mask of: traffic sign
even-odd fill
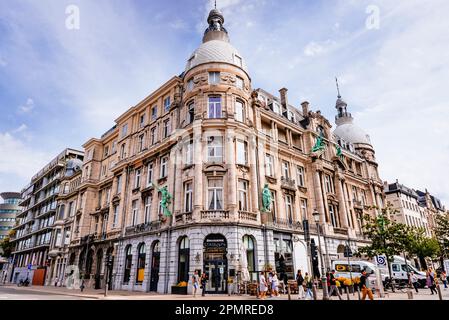
[[[28,265],[28,270],[31,270],[32,269],[32,265],[30,262]]]
[[[351,248],[349,246],[345,246],[344,255],[344,257],[352,257],[353,255]]]

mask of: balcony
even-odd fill
[[[364,205],[363,205],[362,201],[358,200],[353,200],[353,205],[355,209],[359,209],[363,210],[364,209]]]
[[[248,221],[257,221],[257,214],[252,212],[244,211],[239,211],[238,210],[239,220]]]
[[[203,210],[205,211],[201,211],[201,219],[220,220],[229,220],[230,214],[229,216],[229,211],[221,210]]]
[[[294,191],[297,191],[297,188],[295,180],[287,177],[282,176],[281,179],[281,186],[282,188]]]
[[[161,221],[154,221],[150,223],[139,224],[139,225],[127,227],[125,230],[125,234],[126,236],[130,235],[134,235],[142,233],[156,230],[160,229],[161,225]]]
[[[191,221],[192,221],[192,212],[188,212],[184,213],[180,213],[175,216],[175,219],[177,223],[180,222],[185,223]]]
[[[302,227],[301,222],[297,221],[298,222],[295,222],[289,219],[284,219],[276,218],[272,220],[274,221],[268,221],[267,224],[268,225],[276,228],[294,230],[302,230]]]

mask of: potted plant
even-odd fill
[[[171,287],[171,293],[174,294],[187,295],[187,287],[188,283],[186,281],[182,281],[176,285]]]

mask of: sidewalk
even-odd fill
[[[104,297],[104,290],[85,289],[82,293],[80,290],[70,289],[63,287],[40,286],[26,287],[19,287],[16,285],[0,285],[0,288],[5,287],[19,291],[40,292],[57,295],[64,295],[90,299],[107,300],[199,300],[242,300],[261,301],[254,296],[244,295],[207,295],[203,298],[200,293],[195,299],[192,295],[179,295],[122,291],[108,291],[107,297]],[[380,298],[377,294],[373,295],[375,300],[409,300],[407,293],[397,292],[396,293],[388,292],[384,298]],[[430,295],[429,289],[421,289],[417,295],[413,290],[413,300],[430,300],[439,301],[438,295]],[[268,298],[262,301],[279,300],[288,300],[288,295],[284,294],[279,297]],[[443,300],[449,300],[449,290],[445,290],[441,289]],[[349,294],[349,300],[359,300],[358,293],[352,294]],[[317,300],[322,300],[322,290],[317,290]],[[291,301],[298,301],[298,294],[291,294]],[[342,300],[347,302],[348,298],[346,293],[342,293]],[[337,302],[338,296],[334,296],[330,299]]]

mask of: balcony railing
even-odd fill
[[[192,220],[192,212],[188,212],[184,213],[180,213],[175,216],[176,222],[184,222],[184,223]]]
[[[282,176],[281,179],[281,187],[296,191],[297,190],[297,186],[295,180],[287,177]]]
[[[256,221],[257,221],[257,214],[252,212],[244,211],[238,211],[239,216],[239,220]]]
[[[342,228],[334,227],[333,230],[335,234],[347,235],[348,231],[348,229],[346,228]]]
[[[302,230],[302,226],[301,222],[297,221],[296,223],[295,221],[288,219],[284,219],[276,218],[271,221],[268,221],[267,224],[268,225],[279,228],[295,230]]]
[[[160,229],[161,225],[161,222],[159,221],[154,221],[150,223],[139,224],[139,225],[127,227],[125,230],[125,235],[132,235],[146,232]]]
[[[201,211],[201,219],[213,219],[220,220],[229,219],[230,215],[229,216],[229,211],[221,210],[203,210],[205,211]]]

